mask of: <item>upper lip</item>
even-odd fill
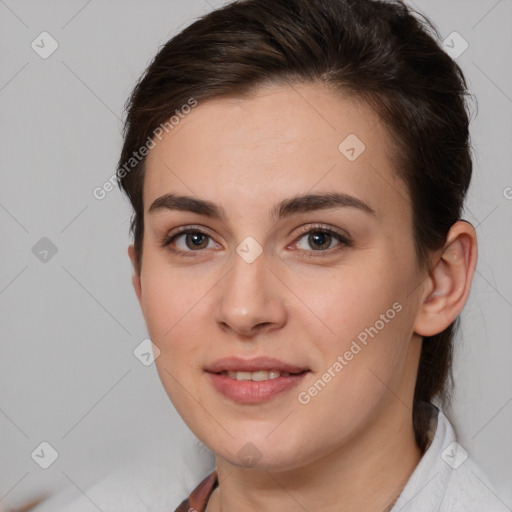
[[[300,373],[309,369],[287,363],[286,363],[275,358],[265,357],[263,356],[250,359],[244,359],[236,357],[228,357],[219,359],[206,367],[206,371],[213,373],[219,373],[223,371],[240,371],[253,372],[261,370],[266,371],[273,370],[291,373]]]

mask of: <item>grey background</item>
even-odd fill
[[[163,390],[153,365],[145,367],[132,353],[147,334],[131,283],[131,268],[127,255],[130,206],[117,188],[100,201],[91,192],[113,175],[120,148],[123,104],[137,79],[161,45],[196,17],[223,3],[210,0],[50,1],[0,0],[0,156],[1,160],[0,219],[2,246],[0,272],[1,347],[0,359],[0,503],[10,507],[42,492],[72,487],[82,490],[115,467],[142,457],[180,468],[190,435]],[[479,239],[479,261],[470,298],[462,315],[462,330],[457,342],[453,411],[448,411],[459,432],[460,441],[493,480],[501,500],[511,508],[512,412],[512,274],[511,270],[512,176],[510,169],[512,121],[512,2],[508,0],[449,1],[418,0],[408,3],[432,18],[444,38],[456,30],[470,45],[458,59],[478,100],[478,113],[472,125],[476,167],[465,217],[476,226]],[[56,462],[44,471],[29,456],[42,441],[48,441],[60,454]],[[48,59],[42,59],[30,46],[42,31],[48,31],[60,46]],[[58,251],[44,263],[31,250],[43,237],[50,239]]]

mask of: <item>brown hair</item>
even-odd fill
[[[170,40],[161,48],[137,84],[126,105],[127,114],[123,144],[116,177],[132,203],[134,212],[131,224],[139,272],[142,264],[144,158],[133,159],[134,154],[149,140],[154,139],[155,130],[189,102],[222,97],[244,97],[265,84],[318,83],[350,93],[372,106],[386,125],[395,143],[395,149],[390,156],[394,160],[397,173],[407,185],[413,208],[414,237],[418,266],[428,267],[430,254],[443,246],[449,229],[460,217],[472,170],[469,138],[466,83],[461,69],[440,47],[436,30],[427,19],[412,11],[402,2],[367,0],[238,0],[201,17]],[[458,319],[444,331],[434,336],[424,338],[414,398],[413,418],[418,445],[424,447],[424,419],[421,413],[421,402],[437,400],[446,405],[453,381],[451,373],[453,337]],[[126,165],[131,158],[134,163],[129,170]]]

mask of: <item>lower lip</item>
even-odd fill
[[[298,385],[308,372],[304,372],[300,374],[276,378],[263,381],[241,381],[231,378],[226,375],[223,375],[207,372],[211,380],[214,387],[223,395],[238,403],[261,403],[269,399]]]

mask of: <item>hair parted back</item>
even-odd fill
[[[244,97],[260,86],[300,83],[318,83],[351,95],[373,106],[388,129],[394,143],[389,155],[399,177],[407,184],[413,209],[413,233],[419,267],[427,267],[431,253],[444,245],[449,228],[460,218],[472,171],[466,80],[460,68],[440,47],[437,31],[427,19],[411,11],[402,1],[354,0],[237,0],[201,17],[168,41],[159,51],[137,84],[126,105],[127,114],[124,132],[124,142],[117,169],[118,182],[129,198],[134,210],[131,224],[139,272],[141,267],[144,226],[143,210],[144,157],[126,173],[126,163],[154,132],[192,98],[198,102],[221,97]],[[417,441],[424,448],[425,419],[421,413],[421,401],[447,403],[450,394],[453,340],[459,318],[438,335],[424,338],[414,398],[413,417]]]

